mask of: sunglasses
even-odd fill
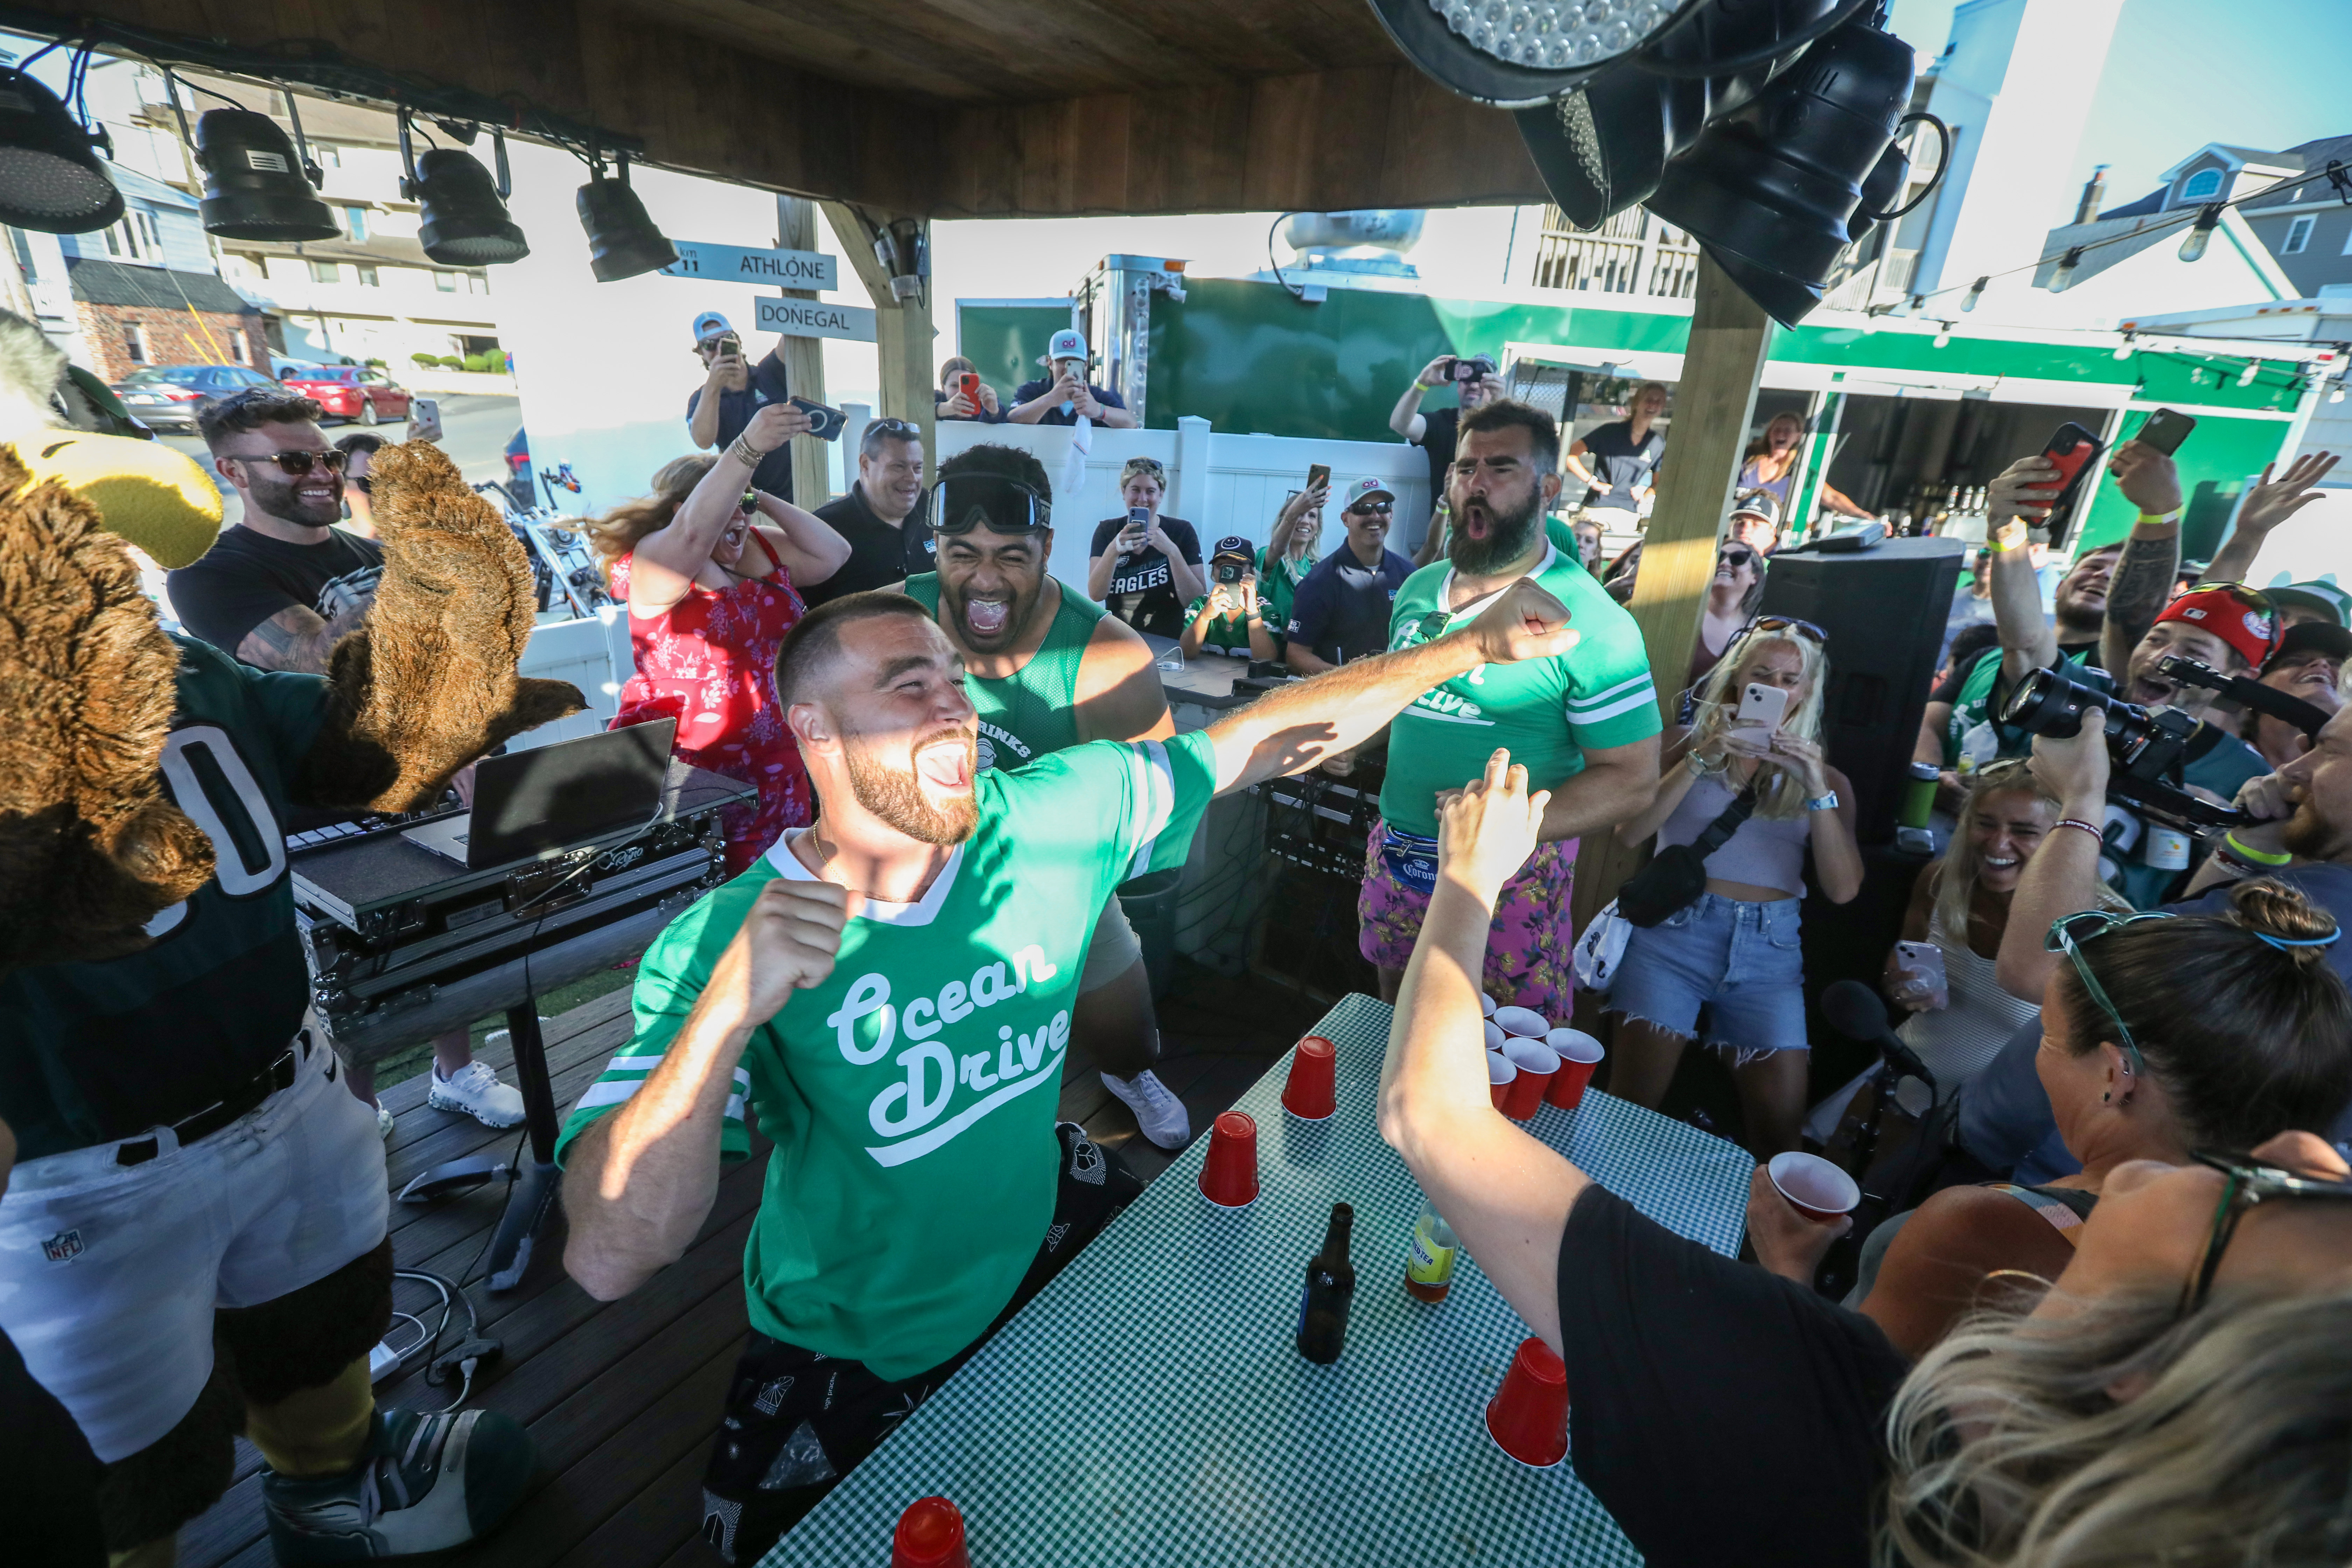
[[[1810,621],[1790,617],[1769,616],[1755,618],[1738,631],[1726,648],[1725,655],[1728,658],[1731,648],[1753,635],[1760,633],[1793,633],[1808,637],[1817,644],[1825,647],[1827,637],[1825,630]]]
[[[2196,1150],[2189,1154],[2195,1162],[2222,1173],[2227,1179],[2199,1269],[2185,1285],[2179,1315],[2184,1318],[2198,1310],[2206,1300],[2226,1247],[2244,1213],[2264,1202],[2275,1200],[2352,1200],[2352,1181],[2309,1176],[2263,1162],[2250,1153]]]
[[[1736,567],[1746,566],[1758,559],[1756,552],[1745,547],[1733,547],[1719,551],[1719,561]]]
[[[2174,919],[2168,911],[2148,911],[2120,915],[2105,910],[2091,910],[2062,917],[2053,922],[2044,938],[2044,952],[2066,953],[2090,997],[2115,1026],[2118,1044],[2126,1058],[2126,1071],[2136,1078],[2146,1076],[2145,1058],[2119,1013],[2094,974],[2081,952],[2082,945],[2108,932],[2138,922]]]
[[[890,437],[920,439],[921,428],[918,424],[896,417],[871,420],[868,426],[869,431],[877,431]]]
[[[1387,502],[1365,502],[1347,508],[1349,512],[1366,516],[1380,515],[1384,516],[1393,514],[1393,504]]]
[[[323,451],[289,450],[260,456],[228,455],[230,460],[247,463],[274,462],[280,470],[290,477],[307,476],[316,467],[322,467],[326,472],[340,474],[346,468],[350,454],[339,449],[331,448]]]
[[[960,535],[983,526],[997,533],[1016,533],[1044,531],[1050,527],[1051,498],[1017,479],[985,474],[951,476],[940,479],[931,491],[935,534]]]

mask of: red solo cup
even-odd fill
[[[1493,997],[1481,992],[1479,998],[1483,1018],[1492,1018],[1496,1012],[1497,1005]]]
[[[1832,1225],[1856,1206],[1861,1194],[1853,1178],[1831,1162],[1808,1153],[1790,1152],[1775,1155],[1767,1166],[1770,1183],[1807,1220]]]
[[[1553,1468],[1565,1458],[1568,1448],[1567,1420],[1570,1401],[1564,1363],[1538,1339],[1529,1338],[1520,1344],[1500,1388],[1485,1410],[1487,1433],[1510,1458],[1532,1468]]]
[[[1509,1036],[1538,1040],[1543,1040],[1551,1027],[1549,1022],[1538,1013],[1528,1008],[1514,1006],[1503,1006],[1496,1009],[1491,1020]]]
[[[890,1568],[971,1568],[966,1544],[964,1523],[958,1507],[943,1497],[933,1496],[918,1500],[904,1510],[894,1532]]]
[[[1514,1037],[1507,1041],[1504,1054],[1518,1070],[1508,1088],[1503,1108],[1506,1115],[1523,1121],[1532,1117],[1561,1065],[1561,1058],[1542,1041]]]
[[[1257,1196],[1259,1188],[1256,1152],[1256,1129],[1254,1120],[1244,1112],[1228,1111],[1219,1114],[1213,1122],[1212,1138],[1199,1180],[1200,1190],[1213,1204],[1234,1208],[1248,1205]]]
[[[1490,1097],[1495,1109],[1505,1110],[1507,1098],[1511,1086],[1517,1074],[1517,1068],[1508,1058],[1496,1052],[1490,1051],[1486,1053],[1490,1079]]]
[[[1508,1037],[1499,1026],[1489,1019],[1483,1023],[1482,1029],[1486,1049],[1492,1052],[1500,1052]]]
[[[1286,1112],[1302,1119],[1318,1121],[1329,1118],[1335,1111],[1335,1076],[1336,1048],[1333,1042],[1324,1037],[1307,1036],[1297,1043],[1281,1102]]]
[[[1588,1034],[1567,1027],[1551,1031],[1546,1042],[1560,1058],[1562,1066],[1545,1091],[1545,1102],[1561,1109],[1577,1110],[1596,1067],[1606,1054],[1601,1042]]]

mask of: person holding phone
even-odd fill
[[[1757,620],[1731,645],[1700,691],[1696,723],[1667,745],[1654,803],[1616,827],[1620,842],[1635,846],[1655,834],[1659,847],[1694,842],[1746,791],[1755,791],[1754,810],[1706,861],[1706,889],[1696,900],[1649,928],[1633,928],[1606,1007],[1621,1016],[1610,1092],[1653,1110],[1660,1103],[1705,1009],[1708,1012],[1707,1046],[1727,1054],[1740,1100],[1749,1148],[1760,1161],[1798,1146],[1810,1068],[1799,913],[1808,853],[1822,894],[1834,903],[1850,902],[1862,888],[1863,866],[1854,835],[1855,807],[1850,781],[1826,761],[1820,732],[1829,665],[1822,633],[1809,623],[1769,616]],[[1735,714],[1742,708],[1756,717],[1743,726]],[[1778,708],[1778,723],[1759,722]]]
[[[823,584],[849,561],[850,544],[823,519],[750,484],[762,453],[807,430],[808,416],[787,402],[762,407],[736,445],[716,458],[691,456],[672,461],[654,476],[654,492],[583,525],[617,599],[627,605],[635,671],[623,687],[613,727],[667,718],[678,721],[673,752],[681,760],[756,786],[756,799],[721,808],[728,874],[740,875],[786,830],[809,822],[813,806],[806,770],[775,700],[774,666],[780,642],[806,612],[799,583]]]
[[[1663,383],[1641,382],[1630,400],[1626,419],[1600,426],[1571,442],[1562,463],[1570,474],[1588,486],[1582,503],[1587,511],[1639,514],[1641,497],[1654,486],[1666,444],[1664,431],[1653,427],[1666,413],[1670,395]],[[1620,526],[1628,532],[1636,526],[1632,516],[1622,518]]]
[[[1266,545],[1259,551],[1256,561],[1260,588],[1266,609],[1266,628],[1276,648],[1275,659],[1285,658],[1288,625],[1294,612],[1297,590],[1318,563],[1324,508],[1328,499],[1328,469],[1319,464],[1310,470],[1308,489],[1292,492],[1277,513]]]
[[[1113,428],[1135,428],[1139,423],[1117,393],[1088,382],[1089,353],[1084,335],[1073,328],[1055,331],[1043,362],[1050,374],[1024,384],[1015,390],[1013,405],[1004,416],[1009,422],[1036,425],[1075,425],[1081,416],[1098,426]]]
[[[1457,449],[1461,419],[1466,413],[1503,396],[1506,389],[1494,359],[1483,354],[1463,357],[1446,353],[1430,361],[1392,408],[1389,426],[1407,442],[1422,447],[1429,466],[1433,516],[1424,531],[1423,550],[1427,559],[1434,559],[1444,549],[1442,542],[1433,546],[1428,541],[1437,533],[1436,503],[1444,497]],[[1455,392],[1458,406],[1423,411],[1421,404],[1429,392],[1447,386]]]
[[[1211,560],[1211,583],[1206,595],[1195,598],[1186,610],[1187,624],[1179,643],[1186,658],[1198,657],[1206,646],[1225,654],[1270,662],[1278,657],[1272,637],[1264,620],[1265,607],[1259,597],[1255,549],[1245,537],[1235,535],[1220,540]]]
[[[951,357],[940,365],[939,387],[935,391],[936,415],[938,419],[1001,423],[1007,418],[992,388],[980,375],[972,360],[960,355]]]
[[[1087,595],[1137,631],[1173,638],[1181,637],[1186,624],[1184,606],[1204,592],[1201,551],[1194,527],[1185,520],[1160,515],[1159,508],[1166,489],[1165,467],[1157,458],[1135,458],[1124,464],[1119,490],[1128,510],[1123,517],[1102,520],[1096,527],[1090,547]]]
[[[698,449],[726,448],[737,441],[761,408],[787,401],[791,394],[780,352],[782,342],[755,363],[747,363],[740,338],[721,312],[708,310],[696,317],[693,325],[696,355],[705,367],[705,383],[689,395],[688,412],[688,433]],[[770,495],[789,498],[793,495],[789,443],[781,443],[764,454],[751,479],[753,487]]]

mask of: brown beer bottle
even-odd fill
[[[1356,1283],[1349,1254],[1353,1215],[1349,1204],[1333,1205],[1322,1248],[1308,1263],[1297,1331],[1297,1348],[1308,1361],[1322,1364],[1335,1363],[1343,1352],[1347,1321]]]

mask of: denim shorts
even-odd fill
[[[1655,927],[1633,929],[1606,1007],[1685,1037],[1695,1037],[1702,1006],[1710,1012],[1705,1044],[1736,1050],[1742,1060],[1764,1052],[1807,1049],[1799,900],[1791,897],[1758,904],[1706,893]]]

